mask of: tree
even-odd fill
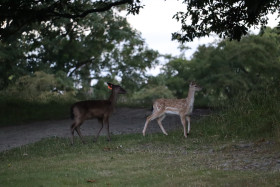
[[[29,33],[25,33],[19,38],[8,44],[2,42],[3,52],[1,49],[0,59],[7,67],[3,66],[3,73],[0,77],[3,81],[2,89],[9,84],[11,75],[14,80],[27,74],[32,74],[37,71],[43,71],[52,74],[57,74],[57,72],[63,72],[76,80],[78,85],[83,87],[87,91],[93,79],[99,80],[104,77],[108,80],[123,79],[122,85],[129,89],[134,90],[145,81],[146,68],[150,68],[157,63],[158,52],[148,48],[138,32],[132,28],[124,17],[120,16],[118,10],[110,10],[105,12],[90,14],[86,18],[78,20],[60,19],[49,22],[45,22],[35,27]],[[10,71],[4,71],[10,66]],[[9,54],[3,53],[8,52]]]
[[[172,34],[172,38],[181,42],[186,42],[193,41],[194,38],[198,37],[209,36],[211,32],[218,34],[220,38],[227,38],[236,40],[240,40],[242,36],[248,34],[249,28],[253,26],[257,26],[260,25],[265,26],[267,23],[268,17],[266,16],[270,13],[280,12],[280,0],[209,0],[183,0],[183,3],[187,4],[187,8],[186,12],[177,12],[174,18],[181,22],[181,32],[177,32]]]
[[[121,5],[128,5],[127,8],[128,12],[133,14],[138,13],[141,7],[140,0],[97,0],[93,1],[89,0],[79,0],[75,1],[63,0],[38,0],[34,1],[18,0],[14,1],[6,0],[2,0],[0,4],[0,40],[8,40],[10,36],[17,34],[20,35],[25,32],[31,31],[34,25],[39,25],[43,22],[52,22],[62,18],[76,20],[85,18],[89,14],[100,12],[104,12],[109,10],[113,7],[117,7]]]
[[[9,85],[6,89],[0,92],[1,96],[2,97],[19,98],[27,101],[31,101],[48,102],[56,100],[56,101],[69,100],[73,99],[74,93],[73,84],[69,84],[70,79],[65,79],[66,76],[61,72],[56,76],[52,74],[49,74],[39,71],[33,74],[32,76],[28,75],[23,76],[17,79],[14,84]]]
[[[194,0],[183,0],[181,1],[188,6],[186,12],[177,12],[174,18],[181,22],[181,32],[177,32],[172,34],[173,39],[182,42],[192,41],[196,37],[209,36],[210,33],[215,33],[224,38],[239,40],[248,33],[250,27],[260,25],[265,26],[268,19],[267,17],[268,13],[280,12],[280,0]],[[128,13],[134,14],[138,14],[143,5],[141,4],[141,0],[97,0],[93,1],[89,0],[79,1],[59,0],[52,0],[48,1],[44,0],[32,1],[19,0],[15,1],[7,0],[2,0],[0,4],[0,40],[6,41],[12,38],[11,36],[19,37],[22,33],[31,31],[33,27],[44,22],[52,22],[59,19],[78,20],[86,18],[89,14],[111,10],[114,7],[121,7],[127,5]]]
[[[240,42],[234,41],[224,40],[212,46],[200,46],[191,60],[179,59],[174,59],[169,62],[165,68],[165,75],[167,79],[167,85],[170,90],[176,90],[175,95],[178,97],[183,97],[187,91],[187,83],[193,80],[198,81],[205,89],[207,98],[215,102],[219,99],[225,99],[232,98],[241,93],[256,92],[264,89],[268,87],[272,87],[279,89],[280,80],[278,75],[280,71],[280,46],[280,42],[279,29],[275,28],[275,29],[266,28],[261,31],[259,35],[250,35],[242,38]]]

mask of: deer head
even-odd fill
[[[194,89],[195,91],[199,91],[203,89],[198,85],[198,84],[193,81],[192,81],[189,86],[190,89]]]
[[[117,94],[126,94],[126,90],[121,87],[122,86],[112,84],[112,83],[107,82],[108,86],[109,90],[110,89]]]

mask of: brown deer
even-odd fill
[[[185,138],[187,138],[187,135],[190,131],[190,116],[192,113],[193,109],[195,92],[200,90],[203,89],[196,84],[197,83],[191,82],[189,86],[188,98],[184,99],[157,99],[153,104],[153,113],[149,116],[147,118],[144,127],[143,132],[143,136],[145,136],[145,134],[148,124],[151,120],[157,119],[158,124],[161,129],[163,133],[163,134],[168,135],[165,130],[161,123],[164,118],[165,118],[165,114],[175,114],[180,116],[181,122],[183,126],[184,134]],[[188,125],[188,133],[186,131],[186,119],[187,117]]]
[[[74,123],[71,125],[72,141],[72,146],[74,142],[74,131],[75,129],[83,143],[85,143],[83,139],[82,135],[80,131],[80,127],[83,123],[86,120],[94,118],[97,118],[100,123],[101,123],[101,127],[97,134],[95,141],[97,141],[97,140],[102,129],[104,124],[106,124],[107,132],[107,140],[110,141],[109,124],[109,118],[112,113],[113,113],[114,109],[117,99],[117,95],[120,94],[125,94],[126,90],[121,87],[122,86],[111,84],[113,83],[106,83],[108,84],[108,88],[112,90],[111,94],[108,100],[90,100],[82,101],[74,103],[71,107],[71,118],[74,119]]]

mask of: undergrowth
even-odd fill
[[[280,96],[279,92],[275,91],[262,91],[262,92],[247,94],[249,95],[240,95],[237,97],[222,104],[220,111],[200,120],[197,126],[203,135],[213,136],[217,136],[222,139],[225,138],[233,139],[238,138],[244,138],[246,139],[262,137],[274,137],[280,141]]]
[[[54,101],[46,103],[38,101],[39,102],[32,102],[20,99],[10,98],[1,98],[0,101],[0,126],[13,125],[25,123],[35,121],[47,120],[51,120],[67,118],[69,117],[70,109],[70,107],[73,102],[73,101],[66,102],[66,101],[61,102],[57,100],[58,101]]]

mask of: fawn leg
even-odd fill
[[[165,115],[163,115],[157,119],[158,124],[160,127],[163,133],[163,134],[168,135],[163,126],[161,122],[162,122],[162,121],[165,117]]]
[[[181,115],[180,118],[181,118],[181,122],[183,126],[184,133],[184,137],[187,138],[186,127],[186,120],[185,116]]]

